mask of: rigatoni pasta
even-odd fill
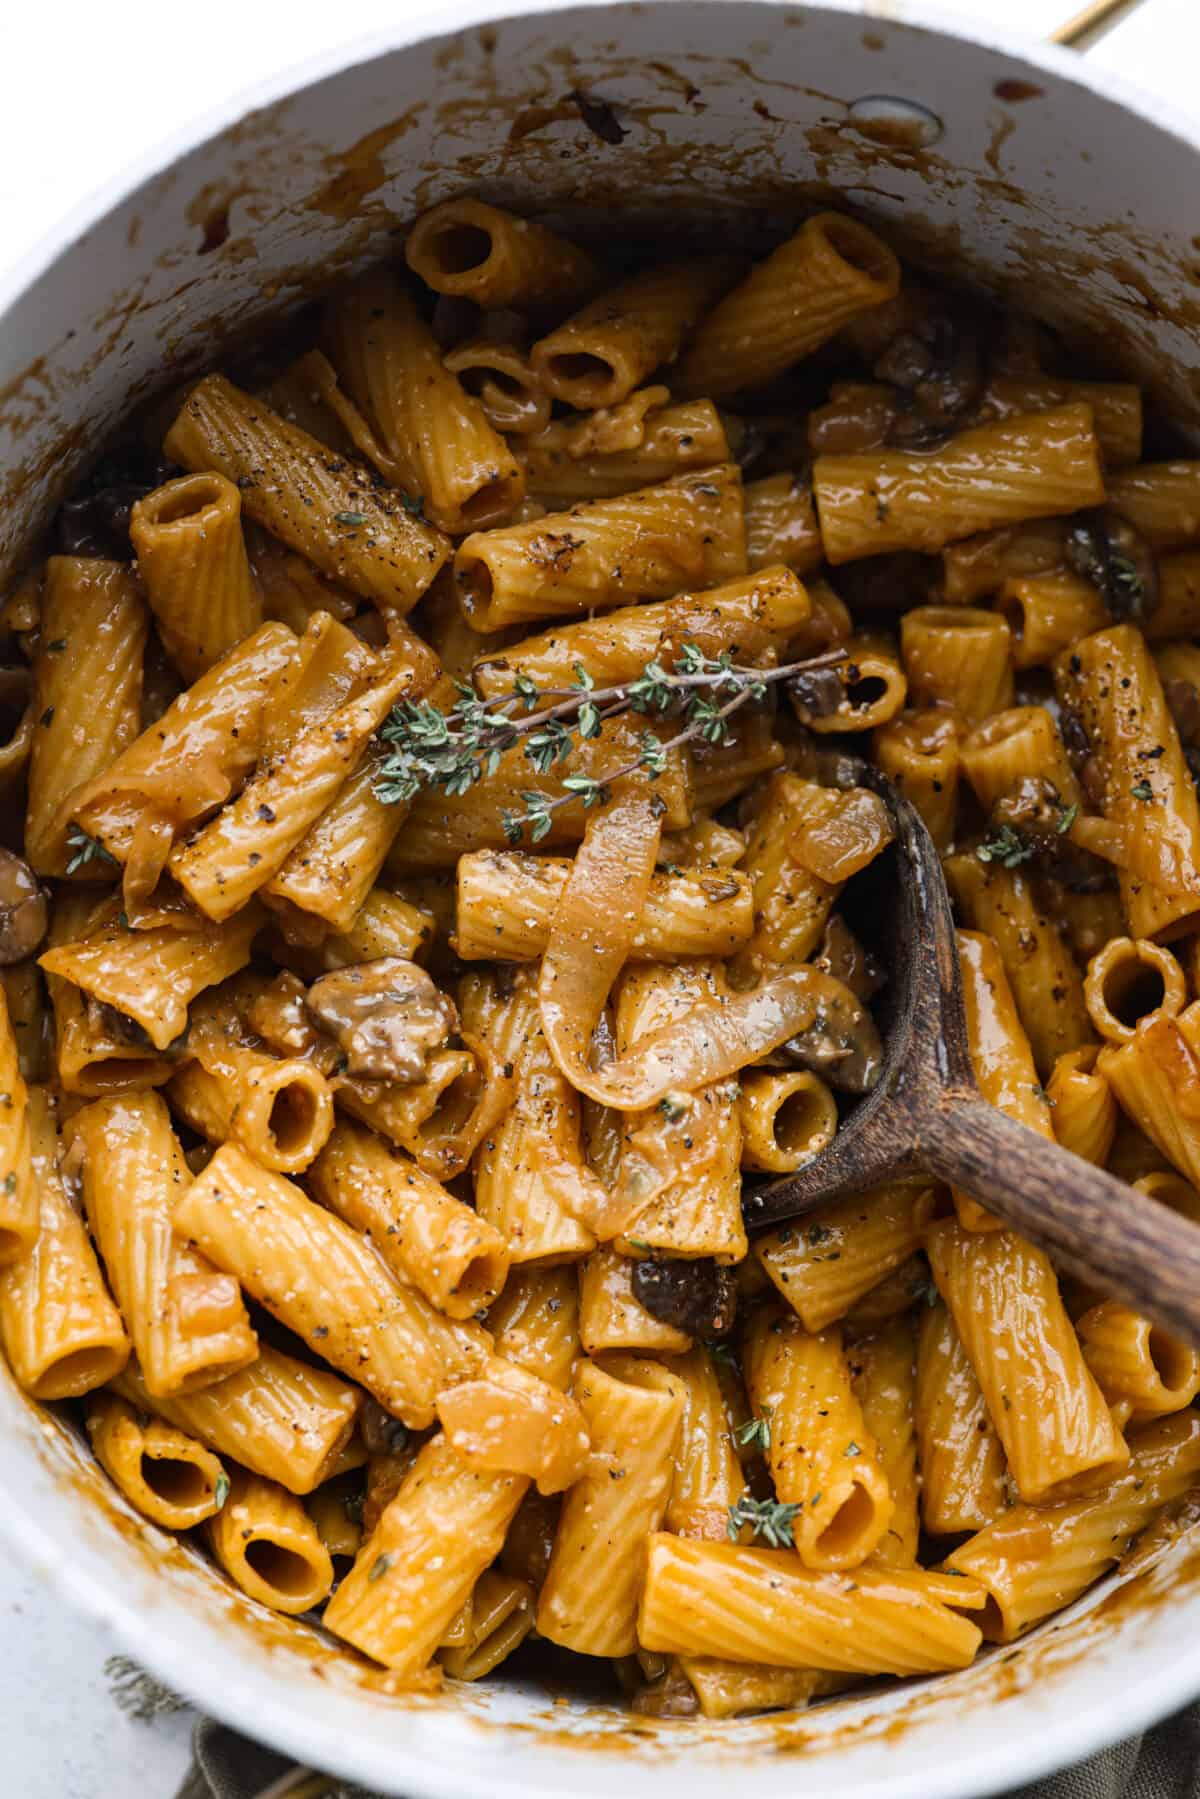
[[[1104,503],[1105,489],[1101,457],[1090,407],[1076,403],[1053,411],[1029,414],[967,430],[931,455],[892,450],[817,457],[813,469],[814,492],[826,557],[835,564],[899,550],[936,552],[954,541],[1016,521],[1067,513]],[[985,482],[977,480],[981,466],[988,470]]]
[[[395,278],[378,272],[364,277],[332,305],[327,324],[330,352],[348,392],[363,413],[384,453],[380,465],[394,487],[403,487],[423,496],[431,519],[444,530],[459,533],[502,521],[520,504],[525,482],[515,458],[480,406],[443,362],[435,340],[410,297]]]
[[[56,1119],[52,1099],[44,1088],[32,1088],[27,1101],[31,1188],[39,1203],[37,1239],[0,1270],[0,1341],[17,1383],[38,1400],[76,1398],[108,1382],[121,1372],[130,1354],[130,1339],[105,1285],[86,1228],[69,1195],[61,1171]]]
[[[191,1177],[163,1099],[155,1092],[99,1099],[72,1119],[73,1140],[82,1152],[83,1197],[88,1219],[139,1362],[142,1378],[153,1397],[167,1399],[210,1386],[255,1361],[259,1349],[237,1283],[174,1233],[173,1222]]]
[[[958,1668],[1072,1600],[1196,1477],[1200,1354],[1055,1264],[973,1201],[912,1171],[747,1239],[745,1199],[835,1145],[841,1118],[878,1088],[894,972],[874,884],[894,831],[873,774],[851,786],[842,751],[868,754],[922,815],[953,893],[971,1062],[984,1101],[1193,1220],[1200,1219],[1200,648],[1200,461],[1141,462],[1162,436],[1134,385],[1077,371],[1067,348],[914,280],[870,226],[822,212],[764,257],[606,238],[596,253],[482,199],[448,198],[413,224],[397,267],[364,271],[226,374],[203,373],[120,435],[1,609],[0,790],[28,798],[23,844],[0,850],[0,1350],[28,1397],[76,1406],[100,1466],[141,1517],[194,1538],[243,1597],[374,1662],[389,1694],[488,1676],[535,1634],[563,1654],[608,1659],[638,1712],[723,1717],[815,1702],[864,1679]],[[572,92],[562,107],[611,135],[607,104]]]
[[[598,283],[599,271],[589,255],[544,225],[473,198],[460,197],[440,203],[418,219],[408,237],[404,250],[409,267],[435,292],[472,298],[485,307],[536,307],[571,304]]]
[[[164,443],[167,453],[187,468],[218,471],[239,486],[245,512],[323,573],[387,611],[407,612],[434,579],[450,548],[442,534],[410,513],[401,496],[378,487],[366,469],[334,455],[308,433],[282,419],[222,376],[213,375],[194,386]]]
[[[552,398],[582,410],[619,405],[639,383],[664,364],[673,362],[693,325],[735,281],[743,263],[737,256],[720,254],[658,265],[607,290],[533,346],[531,364]]]
[[[648,599],[667,597],[685,588],[711,586],[746,572],[745,534],[740,472],[731,464],[689,473],[617,498],[589,501],[525,524],[470,534],[455,553],[454,574],[461,606],[479,630],[490,632],[544,617],[576,617],[594,608],[619,606],[629,592]]]
[[[147,622],[146,608],[130,566],[77,557],[51,557],[47,563],[40,626],[40,647],[33,667],[35,727],[29,763],[25,845],[30,864],[38,874],[66,876],[79,851],[71,850],[71,797],[89,778],[105,769],[137,736]],[[87,696],[86,730],[77,709],[80,696]]]
[[[165,484],[134,507],[129,531],[163,648],[185,678],[193,681],[251,634],[262,621],[262,602],[252,575],[241,528],[239,490],[228,478],[211,473],[188,476]]]
[[[239,1279],[249,1292],[305,1340],[321,1347],[322,1358],[359,1380],[381,1402],[418,1429],[432,1421],[436,1395],[443,1386],[480,1366],[488,1341],[478,1326],[445,1322],[420,1295],[397,1284],[358,1233],[313,1203],[281,1176],[259,1168],[236,1145],[223,1145],[175,1207],[173,1223],[180,1240],[194,1243]]]

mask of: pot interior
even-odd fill
[[[871,8],[682,0],[678,3],[581,6],[494,19],[463,6],[461,28],[400,48],[369,48],[333,73],[286,82],[209,137],[154,159],[142,178],[94,216],[11,297],[0,331],[0,584],[22,569],[48,513],[124,414],[365,264],[395,255],[408,220],[436,201],[467,190],[603,241],[609,237],[771,243],[802,215],[831,201],[864,217],[929,273],[1011,300],[1144,386],[1183,434],[1200,424],[1200,240],[1179,197],[1195,190],[1200,149],[1150,116],[1093,90],[1064,54],[1031,57],[904,22],[884,0]],[[76,1599],[112,1621],[132,1652],[203,1705],[318,1764],[406,1794],[609,1793],[618,1778],[642,1794],[665,1769],[698,1798],[726,1792],[731,1771],[751,1768],[760,1794],[821,1793],[833,1778],[859,1795],[988,1791],[1080,1755],[1190,1696],[1200,1685],[1200,1652],[1178,1649],[1200,1635],[1200,1552],[1181,1539],[1163,1560],[1106,1586],[1015,1649],[990,1653],[968,1672],[798,1714],[723,1725],[643,1719],[587,1697],[558,1705],[537,1685],[448,1688],[438,1699],[406,1698],[312,1627],[263,1613],[121,1502],[64,1425],[31,1405],[0,1376],[0,1476],[11,1498],[4,1519],[26,1556],[60,1577]]]

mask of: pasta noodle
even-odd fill
[[[155,1523],[168,1529],[183,1530],[195,1527],[219,1511],[229,1490],[229,1479],[217,1457],[188,1435],[154,1419],[142,1421],[128,1403],[111,1393],[97,1393],[88,1401],[87,1432],[96,1458],[131,1505]]]
[[[540,223],[474,199],[458,198],[444,202],[422,215],[408,236],[404,252],[409,265],[435,292],[467,296],[488,307],[563,305],[579,298],[598,282],[598,270],[589,255]]]
[[[42,644],[33,668],[33,709],[37,719],[29,761],[25,845],[31,865],[38,874],[64,876],[73,858],[69,843],[71,806],[74,792],[113,761],[137,735],[147,623],[146,609],[131,570],[122,564],[71,557],[51,557],[47,564],[41,619]],[[79,695],[87,695],[88,727],[84,732],[74,714]]]
[[[864,1682],[959,1669],[1070,1603],[1130,1549],[1143,1566],[1186,1525],[1200,1468],[1200,1350],[1055,1263],[979,1203],[922,1175],[919,1145],[891,1179],[855,1191],[842,1119],[877,1127],[908,1079],[885,1060],[899,995],[886,901],[896,870],[888,776],[932,836],[954,905],[967,1049],[981,1101],[1156,1202],[1200,1222],[1200,460],[1141,461],[1169,438],[1133,383],[1098,378],[1037,326],[917,281],[869,224],[818,212],[764,254],[688,240],[661,249],[608,216],[592,250],[484,199],[448,196],[411,224],[390,267],[360,265],[276,339],[238,349],[239,382],[205,369],[122,428],[0,604],[0,786],[11,815],[0,857],[0,1351],[24,1404],[62,1404],[137,1529],[193,1533],[237,1613],[260,1607],[376,1666],[367,1683],[401,1696],[532,1664],[601,1657],[641,1716],[716,1720],[810,1703]],[[748,1239],[764,1190],[830,1150],[842,1194]],[[612,138],[623,129],[608,103],[575,91],[534,112]]]
[[[130,535],[164,650],[185,678],[193,681],[251,634],[262,621],[262,604],[251,573],[241,529],[239,490],[221,475],[197,474],[169,482],[133,507]]]
[[[339,1469],[362,1407],[363,1394],[323,1368],[309,1366],[263,1343],[256,1360],[246,1368],[207,1387],[166,1398],[150,1394],[136,1365],[131,1362],[115,1382],[115,1391],[139,1410],[152,1412],[217,1452],[300,1495],[312,1492]]]
[[[1068,513],[1105,502],[1104,479],[1091,409],[1080,403],[1027,415],[966,430],[933,454],[886,450],[816,458],[813,469],[813,484],[823,542],[828,560],[835,564],[898,550],[934,552],[957,540],[1018,521]]]
[[[530,523],[469,535],[457,549],[453,568],[461,606],[478,630],[490,632],[544,617],[576,617],[594,608],[614,608],[631,592],[645,599],[667,598],[685,587],[710,586],[746,573],[745,536],[740,471],[728,464],[676,477],[624,496],[581,502],[566,512],[548,515]]]
[[[37,1400],[75,1398],[103,1385],[120,1373],[130,1354],[130,1342],[120,1315],[107,1292],[87,1231],[68,1194],[60,1168],[57,1129],[52,1102],[44,1089],[32,1088],[28,1096],[31,1188],[39,1200],[38,1234],[31,1247],[0,1270],[0,1340],[16,1380]]]
[[[829,211],[807,220],[797,233],[747,275],[709,315],[696,332],[674,377],[680,393],[724,395],[764,384],[825,343],[854,316],[895,296],[901,274],[894,255],[876,235],[854,220]]]
[[[429,585],[447,557],[449,546],[442,534],[411,515],[401,497],[375,485],[367,470],[333,454],[306,432],[280,418],[221,376],[211,375],[194,386],[163,444],[168,454],[189,469],[219,472],[239,487],[244,511],[325,575],[386,610],[406,613]]]
[[[707,468],[730,460],[732,449],[726,421],[709,399],[670,404],[669,389],[657,385],[639,390],[620,405],[548,422],[535,436],[527,436],[513,446],[524,471],[530,501],[552,508],[580,501],[608,498],[669,479],[690,469]],[[762,565],[790,558],[766,556]]]
[[[397,1284],[358,1233],[314,1204],[282,1176],[260,1169],[235,1145],[225,1144],[174,1208],[172,1223],[180,1240],[194,1243],[233,1274],[258,1301],[415,1429],[431,1423],[436,1395],[446,1385],[476,1371],[488,1343],[480,1327],[443,1320],[420,1294]]]
[[[525,484],[517,461],[476,401],[443,362],[435,340],[413,302],[395,278],[383,273],[365,276],[332,305],[327,325],[331,354],[352,399],[362,411],[385,455],[379,464],[392,485],[423,495],[431,520],[446,531],[458,533],[503,521],[521,501]]]
[[[599,297],[532,346],[532,366],[552,398],[581,409],[615,406],[656,369],[675,360],[682,343],[698,319],[714,305],[735,281],[743,265],[737,256],[720,254],[660,265],[602,292]]]
[[[210,1386],[252,1363],[260,1352],[237,1284],[174,1234],[173,1222],[190,1177],[164,1103],[156,1092],[99,1099],[72,1120],[73,1140],[83,1151],[83,1194],[88,1220],[136,1354],[145,1386],[155,1398],[169,1399]]]
[[[982,1388],[989,1417],[1003,1445],[1010,1472],[1021,1498],[1032,1503],[1049,1501],[1064,1484],[1083,1474],[1111,1473],[1125,1465],[1129,1451],[1086,1364],[1046,1256],[1011,1231],[970,1232],[947,1220],[931,1226],[927,1241],[933,1273]],[[1050,1382],[1039,1372],[1048,1365],[1056,1371]],[[1046,1422],[1053,1406],[1053,1428]]]

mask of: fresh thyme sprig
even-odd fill
[[[765,1454],[770,1446],[770,1427],[769,1408],[764,1408],[764,1414],[752,1417],[736,1428],[733,1434],[735,1444],[739,1447],[749,1448]]]
[[[730,1541],[737,1541],[742,1527],[749,1526],[755,1538],[761,1537],[771,1548],[794,1548],[793,1520],[802,1508],[798,1505],[771,1500],[758,1500],[744,1494],[728,1510],[727,1535]]]
[[[770,686],[813,669],[833,666],[847,659],[840,649],[802,662],[769,668],[738,667],[728,652],[715,659],[705,656],[696,643],[684,642],[671,669],[653,660],[636,680],[600,688],[580,664],[571,687],[541,690],[528,676],[517,674],[512,692],[483,700],[468,683],[456,683],[459,699],[447,713],[427,702],[403,702],[394,707],[379,736],[392,750],[379,769],[374,791],[386,804],[409,801],[425,788],[440,788],[448,797],[463,796],[478,780],[495,773],[504,752],[520,742],[535,772],[545,775],[568,758],[578,742],[598,738],[606,721],[629,710],[659,720],[678,718],[682,729],[665,740],[649,728],[642,734],[637,757],[597,778],[581,773],[564,776],[561,793],[551,797],[533,790],[521,792],[524,810],[502,812],[503,831],[510,842],[519,842],[526,828],[535,844],[550,832],[553,811],[577,798],[588,809],[606,803],[615,782],[640,770],[654,780],[665,772],[671,751],[694,741],[716,746],[728,741],[730,717],[745,705],[762,703]]]
[[[1036,847],[1023,838],[1011,825],[1003,824],[994,837],[979,844],[975,852],[978,859],[984,863],[996,861],[1009,870],[1036,856]]]
[[[115,860],[100,841],[91,837],[76,824],[70,824],[67,829],[66,838],[67,847],[75,852],[66,866],[66,874],[71,875],[94,859],[115,866]]]

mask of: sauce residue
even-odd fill
[[[1018,78],[1007,78],[997,81],[993,86],[993,97],[1008,103],[1021,103],[1044,96],[1045,90],[1035,83]]]
[[[396,119],[369,132],[344,151],[331,154],[323,160],[331,178],[307,201],[308,209],[339,219],[353,216],[365,200],[386,184],[391,177],[384,161],[384,152],[413,129],[426,109],[427,103],[422,101],[414,105]]]

